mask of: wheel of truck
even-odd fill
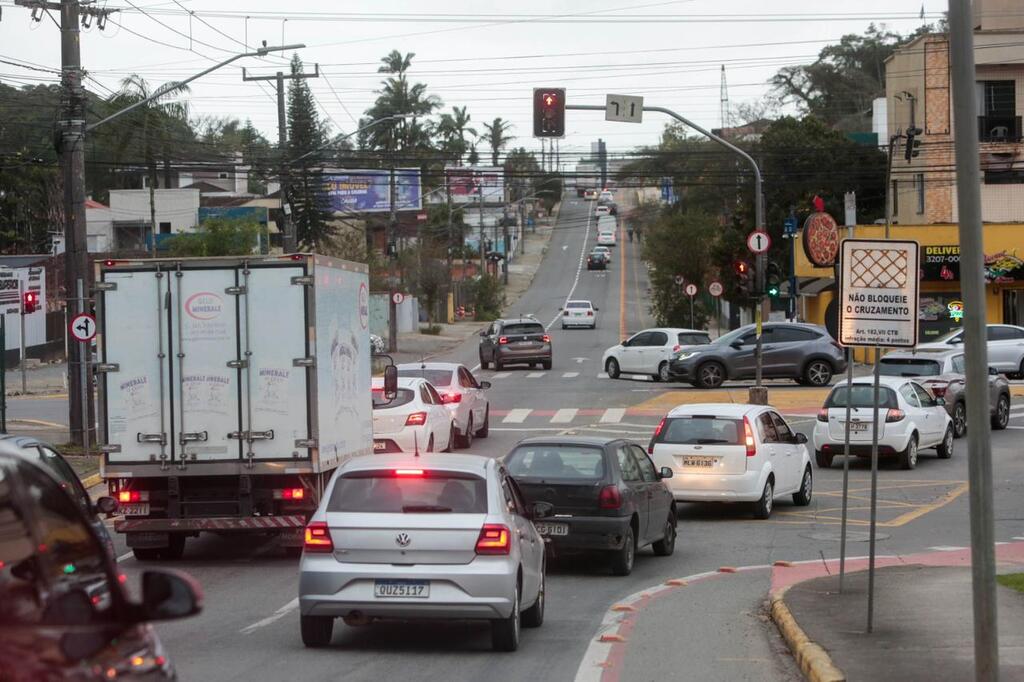
[[[155,561],[160,559],[161,548],[137,548],[132,548],[133,557],[138,561]]]
[[[168,560],[179,560],[183,556],[186,542],[186,536],[181,533],[171,533],[168,546],[161,550],[161,558]]]

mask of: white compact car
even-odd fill
[[[597,245],[608,246],[617,246],[616,232],[612,231],[603,231],[598,233],[597,240]]]
[[[917,465],[918,451],[923,448],[935,448],[940,459],[952,457],[954,445],[954,431],[951,418],[941,398],[937,399],[919,383],[905,377],[881,376],[879,390],[879,455],[883,457],[895,456],[903,469],[912,469]],[[819,467],[826,468],[831,466],[833,458],[844,454],[847,396],[852,393],[850,404],[850,454],[862,457],[870,457],[874,416],[873,386],[870,378],[855,380],[851,390],[847,390],[845,381],[836,384],[818,414],[813,434],[816,461]]]
[[[486,438],[489,434],[489,401],[484,390],[491,388],[490,381],[479,382],[465,365],[455,363],[433,362],[400,364],[397,366],[399,378],[417,377],[427,380],[435,389],[454,420],[456,429],[456,445],[461,448],[470,448],[474,437]]]
[[[595,209],[595,216],[606,216],[610,215],[611,210],[609,205],[598,205]]]
[[[641,331],[621,343],[606,350],[602,359],[602,365],[609,378],[616,379],[623,374],[637,374],[648,375],[657,381],[666,381],[670,380],[669,365],[675,356],[690,347],[710,343],[710,337],[707,331],[677,328],[655,328]]]
[[[597,320],[596,313],[599,309],[595,307],[589,300],[568,300],[562,310],[563,314],[561,323],[562,329],[566,329],[570,327],[581,327],[595,329]]]
[[[299,575],[300,631],[306,647],[324,647],[331,643],[335,617],[351,625],[365,625],[376,619],[477,619],[490,621],[493,648],[511,652],[519,646],[520,627],[538,627],[543,623],[545,602],[545,543],[531,522],[549,515],[553,505],[541,501],[528,506],[500,459],[472,455],[387,455],[350,459],[335,470],[319,506],[307,525]]]
[[[765,519],[770,516],[776,497],[791,495],[795,505],[804,506],[811,502],[813,487],[813,477],[806,437],[793,431],[774,407],[728,403],[684,404],[671,410],[658,426],[651,440],[648,451],[657,467],[670,467],[674,476],[665,480],[677,501],[710,502],[753,502],[756,518]]]
[[[609,190],[604,190],[599,193],[598,200],[601,201],[606,201],[610,202],[614,200],[613,193]]]
[[[374,378],[372,384],[374,453],[421,452],[449,451],[455,444],[456,428],[453,416],[445,406],[438,392],[427,380],[420,378],[400,378],[398,382],[398,394],[394,400],[387,401],[384,395],[382,378]]]

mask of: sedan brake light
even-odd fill
[[[424,471],[421,469],[394,469],[394,475],[398,477],[421,477],[424,475]]]
[[[820,408],[817,414],[817,421],[822,422],[828,422],[829,418],[829,413],[827,408]]]
[[[329,553],[334,551],[333,543],[328,526],[325,522],[312,522],[305,528],[304,549],[305,552],[314,553]]]
[[[458,392],[452,392],[450,393],[440,393],[441,400],[443,404],[449,404],[460,403],[462,399],[462,394]]]
[[[746,451],[746,457],[752,457],[756,455],[756,445],[751,424],[748,417],[744,417],[744,440]]]
[[[509,555],[511,547],[511,536],[509,528],[503,524],[484,524],[479,534],[475,549],[476,555]]]
[[[622,495],[617,485],[609,485],[602,488],[599,493],[599,508],[603,510],[616,510],[621,508],[622,504]]]
[[[894,408],[890,408],[887,412],[885,421],[888,423],[899,422],[905,418],[905,414],[902,410]]]
[[[415,412],[408,415],[406,422],[406,426],[413,426],[422,425],[426,423],[426,418],[427,416],[425,412]]]
[[[672,353],[676,353],[680,351],[683,347],[679,344],[675,344],[672,349]]]
[[[588,317],[592,317],[594,313],[593,312],[592,310],[588,310],[586,314],[587,314]]]
[[[661,420],[655,429],[651,439],[648,446],[648,454],[653,456],[655,442],[658,437],[662,431],[666,422],[666,418],[662,418]]]
[[[508,342],[508,337],[506,336],[503,336],[499,337],[498,342],[501,345],[506,345]]]
[[[948,382],[929,382],[924,385],[931,391],[935,397],[943,397],[948,387]]]
[[[551,339],[549,335],[545,334],[542,337],[542,342],[545,343],[550,343]]]

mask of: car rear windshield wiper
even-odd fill
[[[441,512],[452,512],[453,510],[449,507],[437,505],[410,505],[402,507],[403,513],[418,513]]]

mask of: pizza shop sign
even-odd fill
[[[922,247],[920,277],[922,281],[960,281],[960,245],[928,245]],[[1003,251],[985,256],[984,274],[987,281],[991,283],[1010,283],[1024,280],[1024,260],[1017,256],[1016,251]]]
[[[824,202],[820,197],[816,196],[813,201],[816,210],[805,221],[802,234],[802,243],[805,254],[810,263],[817,267],[831,267],[835,265],[839,251],[840,245],[839,229],[836,222],[829,214],[824,211]]]

